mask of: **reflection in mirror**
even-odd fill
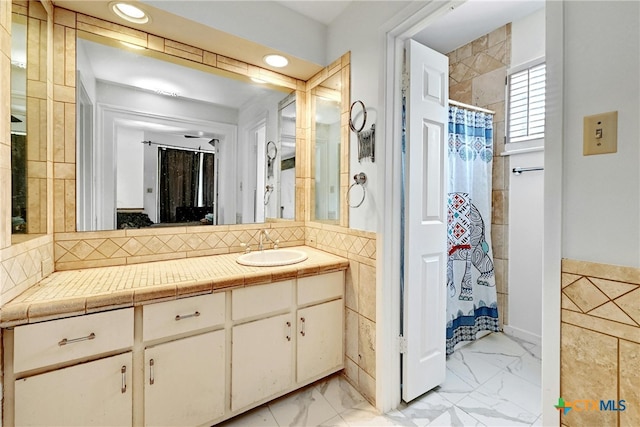
[[[341,127],[341,73],[337,72],[328,78],[318,86],[312,90],[312,99],[314,116],[312,132],[315,136],[314,144],[315,194],[315,220],[334,223],[338,223],[340,219],[340,161]]]
[[[11,162],[12,204],[11,208],[12,216],[12,233],[21,234],[27,232],[27,125],[27,34],[27,17],[13,13],[12,17],[11,58],[11,142]]]
[[[266,216],[277,216],[277,211],[266,210],[263,191],[267,184],[267,142],[278,141],[278,103],[288,95],[278,87],[249,81],[236,75],[215,73],[204,66],[186,67],[186,61],[141,48],[128,46],[79,31],[77,46],[77,121],[78,125],[77,170],[78,175],[77,204],[78,231],[185,225],[208,225],[262,222]],[[275,182],[279,168],[273,168]]]
[[[280,133],[279,146],[279,167],[280,173],[275,175],[280,178],[276,185],[279,202],[276,206],[278,210],[275,214],[269,216],[285,219],[295,219],[295,207],[296,151],[296,104],[295,91],[286,98],[280,102],[279,111],[279,129]],[[276,170],[278,165],[276,159]]]

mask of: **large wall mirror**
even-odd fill
[[[18,243],[30,236],[44,234],[47,230],[47,178],[46,174],[47,142],[47,13],[39,2],[28,2],[24,4],[13,4],[12,17],[10,96],[11,170],[11,226],[13,243]]]
[[[349,54],[346,54],[334,67],[328,66],[326,76],[310,89],[311,123],[311,185],[312,189],[311,210],[311,219],[315,221],[339,225],[348,226],[348,211],[344,206],[346,177],[348,173],[348,145],[347,116],[345,112],[349,106],[349,77],[350,67],[348,63]]]
[[[77,231],[212,224],[217,225],[264,222],[268,218],[295,218],[294,208],[295,180],[289,177],[290,164],[295,165],[295,93],[288,89],[260,82],[158,52],[78,30],[76,63],[77,163]]]

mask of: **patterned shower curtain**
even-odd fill
[[[493,139],[493,116],[487,113],[474,111],[451,105],[449,109],[448,137],[449,167],[447,266],[447,285],[448,289],[446,334],[447,340],[446,353],[451,355],[457,342],[474,340],[478,331],[499,331],[497,300],[491,240],[491,206]]]

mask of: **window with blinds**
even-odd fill
[[[509,105],[508,118],[508,142],[517,142],[544,137],[545,117],[545,96],[546,68],[544,63],[509,75],[508,80]]]

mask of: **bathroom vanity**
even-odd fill
[[[344,365],[344,275],[349,261],[312,248],[298,247],[309,256],[306,261],[283,267],[250,267],[237,264],[238,253],[137,265],[58,272],[3,307],[1,321],[4,343],[4,425],[211,425],[243,412],[342,369]],[[186,280],[159,284],[148,284],[164,277],[177,277],[167,271],[180,272]],[[191,280],[210,274],[208,280]]]

